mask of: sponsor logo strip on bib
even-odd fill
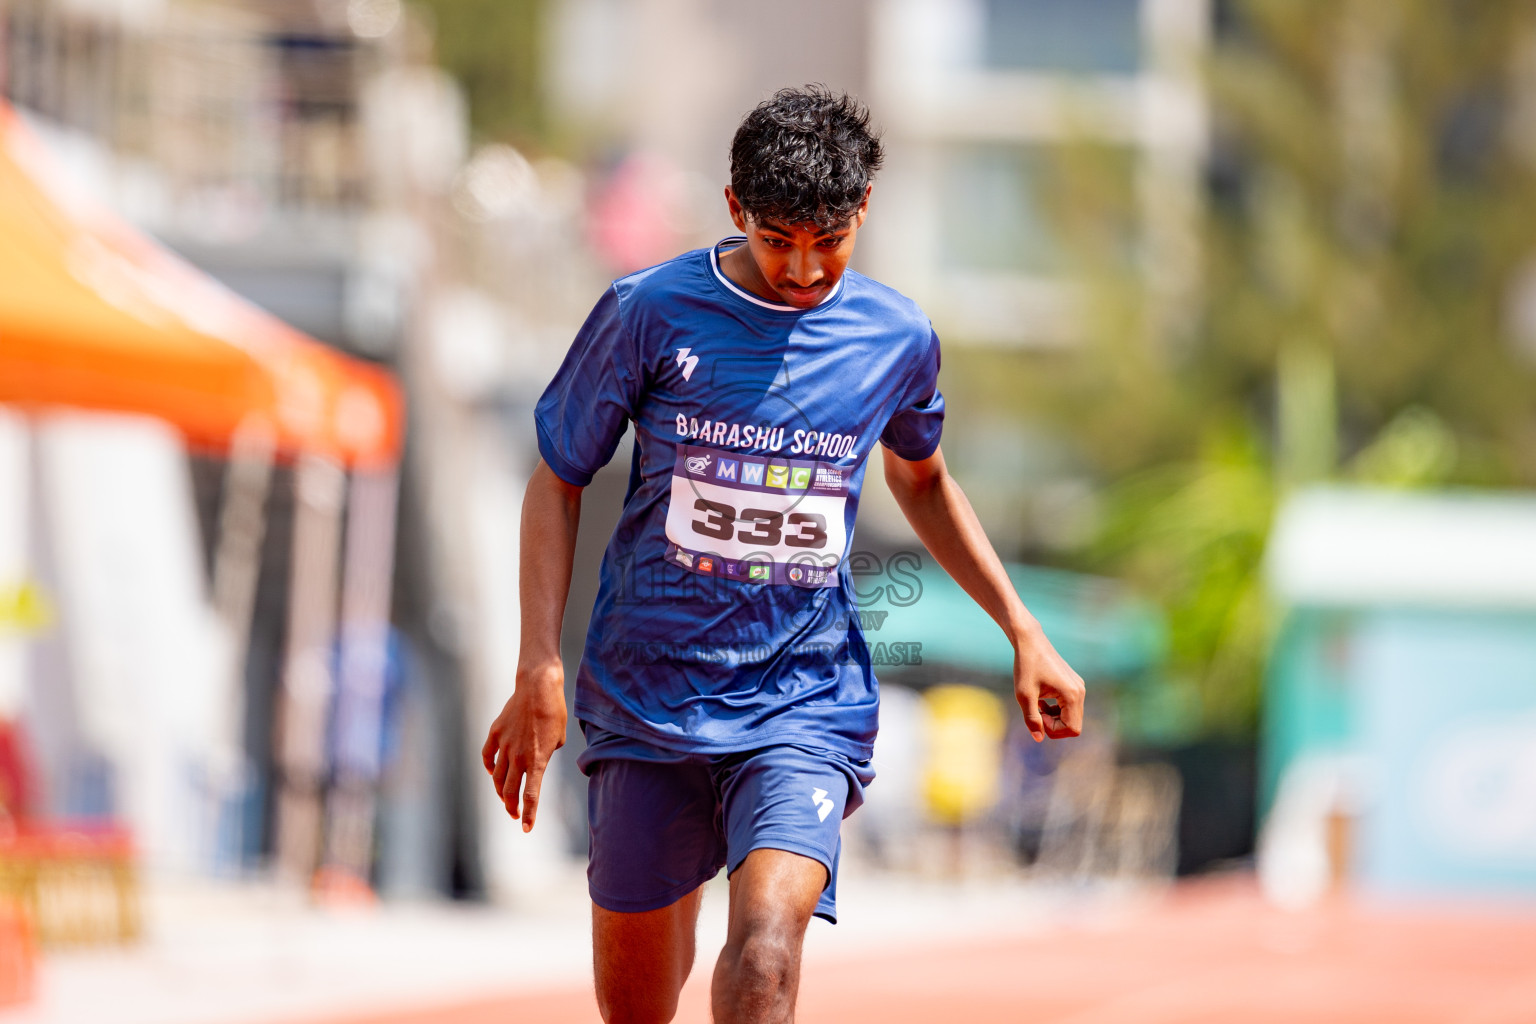
[[[845,511],[851,470],[815,461],[741,455],[709,448],[678,445],[666,525],[668,541],[667,560],[694,572],[752,583],[788,584],[809,587],[837,586],[837,567],[846,546]]]

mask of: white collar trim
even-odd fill
[[[746,236],[728,236],[715,244],[710,251],[710,266],[718,280],[733,293],[758,306],[775,311],[802,313],[818,309],[832,302],[840,293],[846,275],[840,278],[830,293],[815,307],[804,308],[769,302],[741,288],[728,278],[720,268],[718,256],[720,247],[730,242],[746,243]]]

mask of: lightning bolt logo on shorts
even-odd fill
[[[683,376],[686,381],[690,379],[691,375],[698,363],[700,357],[691,354],[691,348],[685,347],[677,350],[676,364],[683,368]]]
[[[815,788],[811,797],[812,801],[817,807],[818,819],[823,821],[833,809],[835,803],[827,797],[827,791],[820,788]]]

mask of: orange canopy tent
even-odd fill
[[[254,418],[268,424],[282,453],[323,453],[361,470],[395,463],[402,443],[402,401],[390,373],[324,346],[250,304],[104,210],[61,187],[44,148],[13,111],[0,102],[0,401],[25,405],[62,405],[154,415],[180,428],[192,446],[224,450],[237,429]]]

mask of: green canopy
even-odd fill
[[[1161,662],[1165,647],[1165,627],[1160,613],[1116,581],[1056,570],[1007,563],[1006,570],[1017,591],[1062,656],[1088,681],[1131,681]],[[906,574],[918,583],[899,592],[888,590],[879,601],[860,601],[865,612],[890,611],[878,629],[865,630],[869,644],[919,642],[923,666],[947,666],[964,671],[1010,675],[1014,651],[1001,630],[943,569],[926,557],[921,567]]]

